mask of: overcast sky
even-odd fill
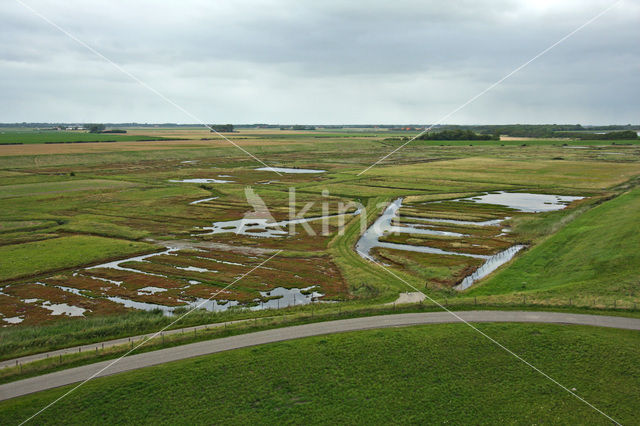
[[[404,1],[208,0],[21,0],[205,122],[212,123],[430,123],[436,121],[612,4],[612,0],[408,0]],[[616,124],[640,123],[640,0],[623,0],[605,15],[448,119],[446,123],[551,123]],[[67,36],[14,0],[0,2],[0,122],[196,122],[191,118]]]

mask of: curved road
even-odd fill
[[[426,324],[457,323],[459,319],[447,312],[430,312],[428,313],[414,313],[365,317],[307,324],[238,335],[194,343],[130,356],[121,359],[110,367],[95,376],[100,377],[179,360],[240,348],[269,343],[321,335],[378,328],[397,327]],[[455,314],[468,322],[505,322],[566,324],[596,326],[636,330],[640,330],[640,319],[634,318],[549,312],[505,311],[460,311]],[[0,401],[44,390],[84,381],[110,364],[112,360],[74,368],[0,385]]]

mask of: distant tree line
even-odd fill
[[[479,125],[457,126],[449,125],[437,127],[440,129],[461,129],[470,130],[482,134],[495,134],[516,137],[547,138],[564,138],[571,137],[584,138],[588,136],[591,139],[594,131],[627,131],[625,132],[615,132],[618,134],[608,137],[593,137],[595,139],[620,139],[620,136],[633,139],[630,134],[636,132],[632,131],[640,126],[624,125],[594,126],[583,126],[579,124],[539,124],[534,125],[526,124],[514,124],[512,125]]]
[[[577,138],[583,140],[634,140],[638,139],[638,135],[636,131],[628,130],[624,131],[618,131],[603,133],[564,133],[563,136],[573,138]]]
[[[482,134],[495,134],[516,137],[549,138],[564,136],[557,134],[557,132],[575,131],[582,131],[586,130],[581,124],[566,124],[562,125],[554,124],[532,125],[528,124],[514,124],[512,125],[483,125],[461,126],[443,126],[447,129],[464,129],[473,131]]]
[[[233,124],[213,124],[209,126],[213,129],[212,132],[233,132],[234,128]]]
[[[470,130],[454,129],[449,130],[445,130],[433,132],[428,132],[422,135],[417,139],[422,140],[440,140],[444,141],[459,140],[468,140],[472,141],[483,140],[499,140],[499,134],[479,134]]]
[[[291,126],[280,126],[280,130],[296,130],[300,131],[305,130],[316,130],[316,126],[306,125],[293,125]]]

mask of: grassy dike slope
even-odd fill
[[[446,423],[460,424],[610,424],[606,418],[463,324],[448,324],[355,332],[309,338],[242,349],[162,365],[94,380],[81,387],[54,405],[35,419],[35,424],[320,424]],[[640,391],[640,334],[634,331],[572,326],[528,324],[481,324],[481,329],[623,424],[637,424],[640,407],[637,396]],[[63,387],[0,403],[0,425],[16,425],[64,393],[71,387]]]
[[[500,294],[516,291],[545,291],[552,295],[573,295],[614,296],[636,298],[640,295],[638,283],[640,276],[640,232],[638,232],[640,220],[640,188],[637,188],[586,212],[555,234],[517,259],[513,264],[470,291],[469,295],[483,295]]]

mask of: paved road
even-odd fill
[[[147,334],[139,335],[100,342],[77,346],[35,354],[7,360],[0,361],[0,369],[7,367],[15,366],[47,358],[53,358],[58,356],[67,354],[100,350],[115,346],[120,346],[134,342],[137,344],[142,340],[155,336],[156,332]],[[186,327],[164,331],[155,337],[166,336],[177,334],[192,334],[198,331],[208,329],[224,327],[227,325],[250,321],[254,319],[246,319],[244,320],[237,320],[225,322]]]
[[[100,377],[160,364],[239,348],[306,337],[352,331],[391,327],[460,322],[452,314],[445,312],[432,312],[389,315],[357,318],[307,324],[257,332],[205,341],[129,356],[122,359],[107,369],[98,373],[96,377]],[[548,312],[504,311],[464,311],[455,313],[466,321],[475,322],[515,322],[568,324],[596,326],[636,330],[640,330],[640,319],[632,318]],[[97,363],[69,369],[6,384],[0,386],[0,401],[39,391],[58,387],[83,381],[108,365],[113,361],[105,361]]]

